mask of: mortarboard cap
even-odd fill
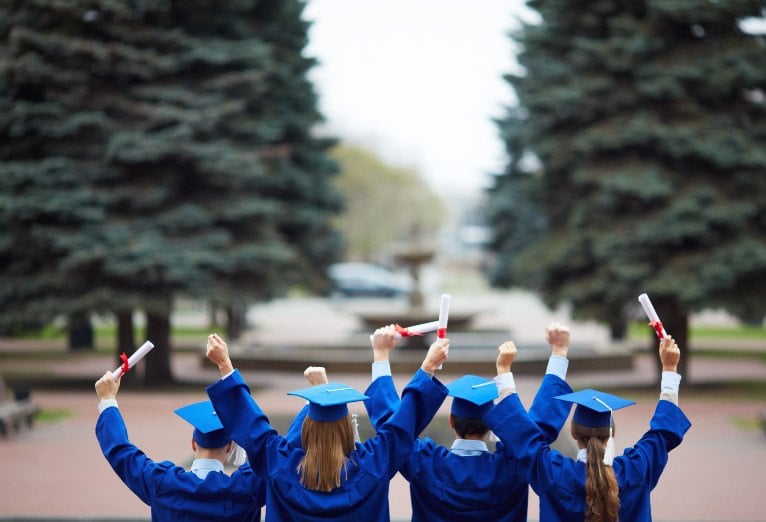
[[[231,440],[225,431],[210,401],[197,402],[174,410],[174,412],[194,427],[193,438],[198,445],[204,448],[209,449],[220,448],[227,445]]]
[[[447,386],[448,394],[453,397],[451,412],[455,416],[481,419],[492,408],[494,399],[498,398],[498,390],[497,385],[494,380],[489,380],[485,378],[473,375],[466,375],[454,381]]]
[[[312,420],[319,421],[333,421],[341,418],[348,414],[347,403],[361,401],[369,398],[352,387],[339,383],[326,383],[320,385],[288,392],[288,395],[292,395],[301,397],[309,401],[309,406],[308,415]]]
[[[607,427],[611,425],[611,413],[616,410],[624,408],[635,404],[635,402],[610,394],[590,389],[585,389],[573,393],[557,396],[554,398],[577,404],[572,420],[583,426],[590,427]]]

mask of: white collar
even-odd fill
[[[473,440],[457,438],[453,443],[450,449],[452,451],[456,450],[463,451],[474,451],[489,452],[488,448],[486,444],[483,440]]]
[[[194,459],[191,466],[190,471],[202,479],[206,478],[207,474],[214,471],[219,472],[224,472],[224,465],[217,459],[201,458],[199,459]]]

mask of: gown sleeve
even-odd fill
[[[419,369],[402,393],[401,403],[385,422],[378,426],[376,436],[362,443],[361,458],[366,469],[379,471],[381,479],[390,479],[399,469],[414,448],[415,440],[419,433],[431,420],[441,405],[447,393],[446,386]]]
[[[556,375],[546,374],[543,378],[528,413],[531,420],[536,423],[548,444],[552,443],[556,440],[568,417],[571,409],[571,403],[555,399],[556,396],[567,394],[573,392],[568,383]]]
[[[130,442],[123,417],[117,407],[108,407],[99,415],[96,426],[96,436],[102,451],[112,468],[129,489],[145,503],[150,506],[164,475],[166,470],[172,465],[168,462],[156,463],[146,456],[140,449]]]
[[[503,443],[503,449],[505,453],[516,461],[520,469],[527,470],[527,477],[530,484],[538,494],[545,491],[549,485],[554,483],[554,479],[565,457],[558,452],[550,449],[547,437],[525,410],[517,394],[515,393],[503,399],[485,415],[484,419],[487,424]]]
[[[294,447],[298,448],[302,447],[301,439],[302,425],[308,413],[309,407],[307,403],[299,412],[293,420],[285,436],[288,443]]]
[[[266,448],[269,442],[276,438],[284,440],[271,426],[266,416],[250,395],[250,390],[237,369],[233,374],[212,384],[205,389],[222,424],[231,438],[247,452],[249,463],[259,476],[265,476],[266,468]]]
[[[372,425],[376,430],[391,417],[399,406],[400,400],[394,384],[392,376],[391,375],[381,376],[372,381],[364,393],[369,398],[363,401]]]
[[[615,465],[619,464],[625,466],[625,472],[639,478],[650,490],[656,486],[668,460],[668,453],[681,443],[685,434],[691,426],[691,422],[677,405],[667,400],[659,400],[655,412],[650,422],[650,428],[633,447],[625,449],[623,455],[615,459]]]

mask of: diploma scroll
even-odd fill
[[[432,322],[423,323],[407,327],[402,327],[396,323],[395,328],[396,328],[395,337],[399,340],[406,337],[421,335],[432,332],[437,331],[439,327],[438,321],[430,321]],[[371,344],[373,339],[373,335],[371,333],[370,338]]]
[[[655,331],[660,340],[667,336],[667,334],[651,301],[646,293],[642,293],[638,298],[650,322],[650,324]]]
[[[150,351],[154,348],[154,344],[147,340],[143,345],[136,350],[127,360],[124,364],[119,367],[112,372],[112,378],[116,381],[128,370],[133,367]]]
[[[449,294],[441,294],[439,318],[438,321],[437,338],[441,339],[446,338],[450,303],[451,298]],[[437,369],[442,369],[442,365],[439,365]]]
[[[407,337],[437,331],[439,327],[439,321],[430,321],[432,322],[423,323],[407,327],[401,327],[397,325],[396,330],[396,334],[397,338]]]

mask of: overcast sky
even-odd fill
[[[505,106],[515,103],[515,96],[501,75],[516,70],[513,45],[507,33],[517,26],[517,18],[535,22],[538,15],[526,8],[523,0],[308,0],[303,18],[313,21],[307,53],[321,62],[310,74],[320,96],[320,107],[328,121],[329,131],[344,140],[374,150],[387,162],[399,166],[412,167],[441,195],[450,198],[477,193],[490,183],[490,174],[500,172],[507,159],[492,118],[503,117]],[[766,20],[748,20],[745,30],[764,33]]]
[[[372,149],[390,164],[413,168],[442,195],[470,194],[489,184],[489,174],[499,172],[506,159],[493,119],[503,115],[503,107],[515,101],[512,91],[501,77],[515,67],[512,44],[507,32],[516,25],[517,15],[531,16],[521,0],[483,0],[476,2],[461,0],[308,0],[303,18],[313,22],[307,54],[321,61],[311,75],[320,96],[320,107],[328,121],[329,130],[344,140]]]

